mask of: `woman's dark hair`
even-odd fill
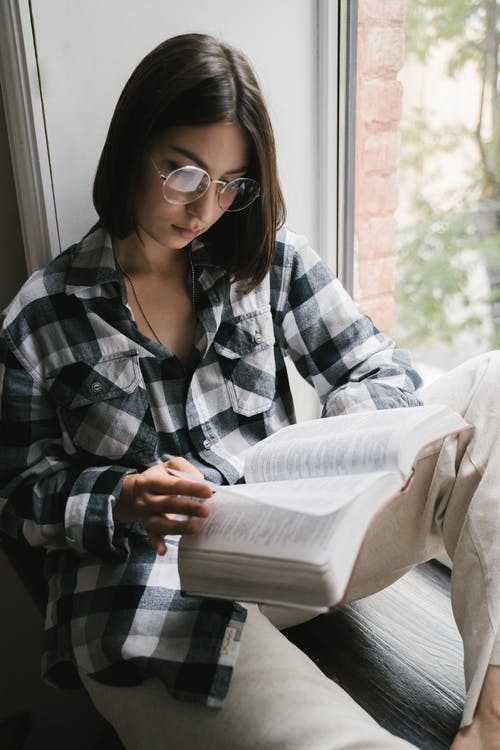
[[[165,128],[227,122],[239,124],[247,134],[252,149],[247,176],[257,180],[261,187],[261,196],[245,210],[224,214],[205,235],[213,242],[214,259],[223,265],[235,279],[244,280],[248,291],[261,281],[269,269],[274,251],[276,231],[285,221],[285,207],[277,170],[275,145],[272,127],[259,85],[248,61],[240,51],[204,34],[184,34],[167,40],[154,49],[139,63],[122,91],[115,110],[98,166],[94,184],[93,201],[101,223],[114,237],[123,238],[136,230],[135,203],[143,159],[153,138]]]

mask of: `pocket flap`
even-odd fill
[[[50,393],[54,400],[62,406],[71,409],[122,396],[133,391],[136,387],[140,379],[140,369],[136,350],[103,358],[93,363],[83,362],[77,362],[64,366],[58,373],[51,384]]]
[[[213,344],[215,349],[219,355],[231,359],[240,358],[267,348],[275,343],[273,320],[269,307],[250,315],[221,323]]]

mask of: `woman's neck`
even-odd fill
[[[146,239],[134,233],[123,239],[113,238],[113,249],[120,267],[135,275],[160,277],[165,276],[171,278],[175,276],[183,278],[189,263],[189,249],[180,250],[176,249],[172,250],[161,245],[150,238]]]

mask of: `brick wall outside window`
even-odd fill
[[[405,13],[405,0],[358,0],[358,13],[356,116],[355,208],[354,217],[355,249],[354,284],[354,297],[360,309],[371,317],[376,325],[385,332],[391,328],[394,316],[394,292],[397,242],[397,225],[395,214],[398,203],[398,169],[400,150],[400,138],[399,129],[402,111],[402,84],[396,79],[403,64],[404,48],[403,28]]]

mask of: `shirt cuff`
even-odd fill
[[[124,478],[127,474],[136,473],[133,469],[118,466],[92,467],[82,471],[73,485],[65,508],[65,537],[69,547],[79,553],[88,553],[109,559],[122,560],[128,556],[129,548],[127,536],[128,532],[128,524],[115,524],[113,517],[113,508],[120,495]]]

